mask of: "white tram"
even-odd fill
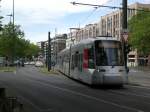
[[[67,76],[80,81],[91,85],[108,84],[122,85],[127,82],[127,75],[125,71],[124,63],[123,52],[121,44],[121,42],[114,38],[110,37],[99,37],[95,38],[84,40],[79,43],[72,46],[68,49],[66,49],[62,51],[58,54],[56,68]]]

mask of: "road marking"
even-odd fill
[[[20,99],[21,99],[25,101],[31,105],[32,107],[33,105],[33,109],[34,108],[40,112],[49,112],[54,110],[52,109],[41,109],[33,103],[32,104],[32,100],[31,102],[30,100],[23,97],[24,96],[19,95]]]
[[[122,105],[119,105],[119,104],[108,101],[94,97],[95,96],[91,96],[81,93],[67,89],[56,86],[51,84],[51,85],[44,83],[43,83],[36,81],[39,83],[53,88],[58,89],[62,91],[63,91],[74,94],[75,95],[77,95],[88,98],[89,99],[95,100],[101,102],[115,106],[121,108],[128,110],[130,110],[138,112],[144,112],[144,111],[134,108]]]
[[[107,90],[114,93],[124,94],[125,95],[129,95],[141,97],[150,98],[150,96],[138,95],[133,93],[127,92],[123,92],[119,91]]]
[[[27,100],[27,99],[20,95],[19,96],[20,98],[28,103],[33,106],[36,110],[41,111],[41,109],[34,104],[29,100]]]
[[[141,88],[150,90],[150,87],[138,86],[130,85],[126,85],[129,86],[137,88]]]

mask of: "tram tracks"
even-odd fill
[[[111,100],[110,98],[109,100],[99,96],[95,96],[90,94],[87,92],[86,93],[84,92],[79,91],[64,87],[53,84],[55,83],[48,82],[44,82],[41,80],[40,79],[31,77],[29,75],[25,78],[27,78],[27,80],[31,80],[44,86],[53,88],[58,89],[65,92],[68,92],[75,95],[79,95],[89,99],[98,101],[108,104],[112,105],[116,107],[123,108],[136,111],[139,112],[139,111],[142,112],[142,110],[138,108],[136,108],[132,106],[130,106],[126,104],[120,103],[122,104],[118,103],[119,101],[120,100],[116,99],[114,101],[113,96]],[[102,91],[105,95],[109,95],[109,97],[114,95],[115,95],[116,98],[118,95],[123,96],[128,96],[129,94],[130,98],[132,96],[133,98],[133,96],[136,97],[136,98],[134,98],[134,101],[137,102],[137,98],[138,98],[141,97],[145,99],[146,99],[148,98],[144,96],[144,97],[141,95],[135,95],[131,93],[129,93],[127,94],[116,90],[111,90],[109,89],[105,91],[103,89],[99,89],[96,91],[94,92],[98,92],[99,90],[100,94]],[[142,103],[149,105],[150,99],[149,102],[142,101]],[[122,97],[123,100],[126,100],[126,97]],[[94,90],[91,89],[90,90],[93,94]],[[149,96],[148,99],[150,98]],[[85,87],[84,89],[86,89]],[[133,101],[133,99],[131,100]]]

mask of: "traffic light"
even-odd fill
[[[131,50],[131,45],[127,44],[125,46],[125,52],[128,54]]]

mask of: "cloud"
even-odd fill
[[[144,0],[144,3],[146,3],[150,4],[150,0]]]
[[[35,22],[39,20],[52,19],[57,19],[58,17],[62,17],[69,13],[76,13],[86,11],[90,9],[89,7],[85,6],[73,6],[73,5],[69,3],[73,1],[71,0],[14,0],[15,2],[15,12],[19,12],[23,14],[29,18],[30,19],[36,20]],[[4,10],[8,10],[10,13],[12,9],[12,0],[3,0],[2,3],[2,7]],[[79,1],[85,3],[102,4],[108,1],[108,0],[90,0],[90,2],[85,0],[81,0]]]
[[[39,29],[42,25],[47,25],[47,27],[50,25],[54,27],[55,25],[58,26],[58,24],[61,24],[59,20],[60,20],[70,14],[75,13],[85,12],[93,8],[86,6],[75,6],[70,3],[71,2],[75,1],[78,2],[86,3],[99,4],[103,4],[110,0],[88,0],[90,1],[84,0],[14,0],[15,4],[15,22],[16,24],[20,24],[28,37],[31,38],[33,37],[32,34],[32,28],[37,28],[35,27],[36,25]],[[4,16],[9,14],[12,13],[12,4],[13,0],[2,0],[1,3],[1,9]],[[36,34],[35,32],[34,36],[35,37],[38,39],[42,39],[42,34],[41,32],[40,36],[38,31],[37,34],[38,36],[35,36]],[[35,39],[30,39],[33,40],[37,40]],[[44,35],[43,37],[45,37]]]

